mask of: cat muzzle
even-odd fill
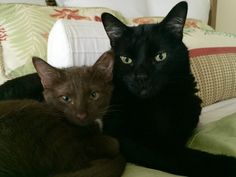
[[[86,116],[87,118],[87,113],[84,112],[80,113],[79,113],[75,116],[81,120],[85,120]]]

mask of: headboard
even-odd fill
[[[50,6],[56,6],[56,4],[55,0],[45,0],[47,5]]]
[[[216,18],[217,4],[217,0],[210,0],[211,4],[210,8],[209,19],[208,23],[211,27],[215,28],[216,24]],[[47,5],[52,6],[56,6],[56,4],[55,0],[45,0],[47,4]]]
[[[215,29],[216,24],[216,20],[217,6],[217,0],[211,0],[211,5],[209,17],[209,21],[208,24]]]

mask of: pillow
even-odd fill
[[[0,52],[0,83],[4,82],[5,80],[30,73],[35,71],[31,60],[32,56],[37,56],[42,58],[47,59],[47,45],[48,35],[53,25],[57,19],[69,19],[89,21],[101,21],[100,17],[101,13],[105,11],[111,13],[119,18],[124,22],[124,19],[118,12],[103,8],[64,8],[47,6],[43,6],[24,4],[0,4],[0,41],[1,45]]]
[[[125,16],[128,17],[132,17],[147,16],[148,14],[147,9],[147,5],[145,0],[136,0],[56,0],[58,6],[69,7],[105,7],[110,8],[116,10],[120,12]]]
[[[236,97],[236,34],[225,33],[212,30],[205,30],[197,28],[189,28],[185,30],[184,38],[183,40],[186,45],[190,51],[190,58],[191,68],[197,82],[197,86],[199,89],[198,95],[202,98],[203,102],[203,106],[209,105],[219,101],[234,97]]]
[[[216,102],[230,98],[236,97],[236,44],[235,42],[235,47],[222,47],[202,48],[194,49],[190,50],[190,58],[191,68],[197,82],[197,86],[199,90],[198,95],[202,98],[203,102],[202,106],[210,105]],[[236,37],[234,41],[236,42]]]
[[[219,32],[209,29],[202,29],[198,27],[196,28],[189,27],[191,28],[186,28],[184,31],[185,35],[183,40],[189,49],[201,48],[216,47],[235,47],[236,45],[236,34],[223,32]]]
[[[49,34],[48,43],[48,63],[56,67],[70,67],[76,65],[76,66],[89,65],[93,65],[102,53],[110,48],[110,42],[107,35],[101,22],[87,21],[80,21],[60,19],[54,24],[52,29]]]
[[[132,26],[140,25],[141,24],[145,24],[160,23],[163,19],[165,17],[156,16],[158,17],[142,17],[132,18],[128,18],[128,24]],[[195,28],[197,29],[214,30],[214,29],[205,23],[200,20],[192,19],[188,18],[186,21],[185,26],[185,32],[188,31],[190,30],[188,29],[194,30]]]
[[[35,4],[42,5],[46,5],[46,1],[44,0],[0,0],[0,3],[20,3]]]

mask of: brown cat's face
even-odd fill
[[[54,106],[57,110],[62,111],[65,115],[67,119],[73,123],[84,126],[89,124],[93,122],[94,120],[102,118],[106,112],[108,108],[113,88],[112,81],[113,55],[110,51],[103,54],[93,66],[74,67],[63,69],[54,68],[42,60],[37,58],[33,58],[33,62],[36,69],[41,79],[44,89],[44,96],[47,103]]]

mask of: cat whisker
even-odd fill
[[[121,110],[115,109],[110,109],[105,112],[109,115],[110,113],[121,112]]]

